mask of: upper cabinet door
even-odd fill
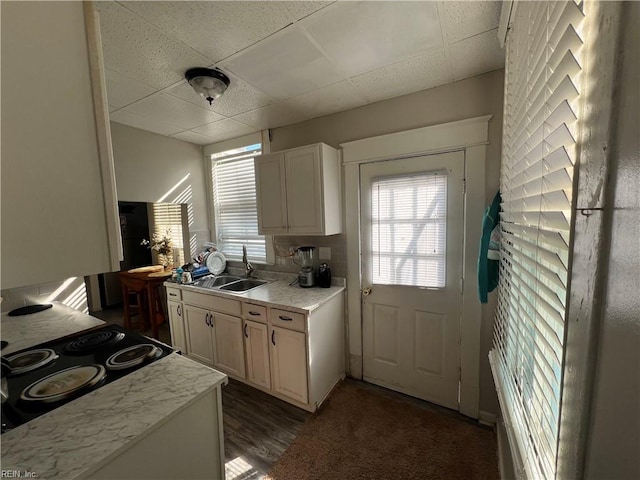
[[[2,2],[1,28],[2,36],[2,112],[2,175],[1,180],[2,202],[2,262],[1,283],[3,289],[59,281],[68,278],[119,270],[120,236],[104,79],[102,72],[102,55],[97,20],[91,2]]]
[[[259,234],[295,235],[329,235],[342,233],[341,183],[339,154],[337,150],[325,144],[321,143],[261,156],[255,159]]]
[[[280,153],[261,155],[255,161],[255,172],[259,231],[263,234],[281,234],[287,231],[287,209],[286,186],[284,162],[284,154]]]
[[[315,145],[306,148],[285,152],[285,161],[287,201],[287,216],[289,229],[288,234],[318,234],[323,232],[322,208],[323,204],[322,177],[320,153],[319,146]]]

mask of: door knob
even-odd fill
[[[370,287],[366,287],[362,289],[362,295],[365,296],[369,296],[371,294],[372,290]]]

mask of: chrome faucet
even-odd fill
[[[247,258],[247,252],[246,245],[243,245],[243,256],[242,260],[245,265],[245,270],[246,278],[250,278],[252,273],[254,270],[254,268]]]

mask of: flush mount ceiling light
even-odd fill
[[[189,83],[198,94],[203,96],[211,105],[214,100],[222,95],[226,90],[230,83],[230,79],[225,74],[218,70],[199,67],[189,69],[185,74],[185,77]]]

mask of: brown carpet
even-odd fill
[[[437,407],[422,407],[416,402],[352,380],[346,380],[335,391],[320,411],[309,418],[292,444],[274,466],[266,478],[273,480],[343,480],[403,480],[407,479],[480,480],[499,479],[495,433],[453,412]]]

